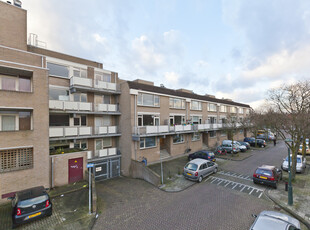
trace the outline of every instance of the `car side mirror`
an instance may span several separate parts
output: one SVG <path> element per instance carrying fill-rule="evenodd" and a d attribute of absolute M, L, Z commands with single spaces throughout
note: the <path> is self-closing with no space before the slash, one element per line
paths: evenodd
<path fill-rule="evenodd" d="M 253 214 L 251 216 L 255 218 L 257 218 L 257 215 Z"/>

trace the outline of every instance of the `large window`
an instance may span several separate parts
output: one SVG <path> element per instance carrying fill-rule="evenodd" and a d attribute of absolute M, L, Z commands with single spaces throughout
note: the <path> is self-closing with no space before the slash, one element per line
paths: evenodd
<path fill-rule="evenodd" d="M 74 148 L 83 149 L 87 149 L 87 140 L 77 140 L 74 144 Z"/>
<path fill-rule="evenodd" d="M 95 79 L 96 81 L 111 82 L 111 74 L 106 73 L 102 73 L 96 72 L 95 75 Z"/>
<path fill-rule="evenodd" d="M 154 125 L 158 126 L 159 124 L 159 116 L 157 115 L 150 115 L 147 114 L 143 115 L 138 115 L 138 126 L 154 126 Z"/>
<path fill-rule="evenodd" d="M 182 134 L 176 134 L 178 135 L 173 135 L 173 143 L 175 144 L 179 143 L 183 143 L 184 141 L 184 135 Z"/>
<path fill-rule="evenodd" d="M 63 115 L 53 114 L 49 116 L 49 126 L 69 126 L 69 115 Z"/>
<path fill-rule="evenodd" d="M 216 131 L 211 131 L 209 132 L 210 138 L 215 138 L 216 136 Z"/>
<path fill-rule="evenodd" d="M 87 71 L 86 69 L 74 68 L 73 71 L 73 76 L 76 77 L 87 78 Z"/>
<path fill-rule="evenodd" d="M 58 76 L 69 78 L 69 68 L 67 66 L 51 63 L 48 62 L 47 65 L 48 70 L 49 68 L 49 75 Z"/>
<path fill-rule="evenodd" d="M 170 108 L 181 109 L 185 109 L 185 108 L 186 103 L 185 100 L 176 98 L 170 98 L 169 101 L 169 106 Z"/>
<path fill-rule="evenodd" d="M 82 115 L 74 117 L 74 126 L 86 126 L 87 124 L 86 120 L 86 116 L 85 115 Z"/>
<path fill-rule="evenodd" d="M 79 102 L 87 102 L 87 94 L 83 93 L 74 93 L 73 96 L 74 97 L 74 101 Z"/>
<path fill-rule="evenodd" d="M 202 110 L 202 103 L 200 101 L 196 101 L 192 100 L 191 103 L 191 109 L 194 110 Z"/>
<path fill-rule="evenodd" d="M 147 137 L 143 138 L 140 138 L 140 149 L 147 148 L 156 147 L 156 137 Z"/>
<path fill-rule="evenodd" d="M 236 107 L 230 107 L 230 113 L 236 113 L 237 111 Z"/>
<path fill-rule="evenodd" d="M 208 111 L 216 112 L 217 110 L 217 105 L 212 103 L 209 103 L 208 106 Z"/>
<path fill-rule="evenodd" d="M 216 124 L 217 120 L 217 118 L 212 116 L 209 116 L 208 119 L 208 124 Z"/>
<path fill-rule="evenodd" d="M 140 93 L 138 96 L 138 105 L 148 106 L 159 107 L 160 105 L 160 101 L 159 96 L 150 94 L 144 94 Z"/>
<path fill-rule="evenodd" d="M 170 123 L 170 125 L 180 125 L 185 124 L 185 115 L 173 115 L 175 116 L 171 116 L 169 117 Z"/>
<path fill-rule="evenodd" d="M 105 138 L 104 138 L 96 140 L 96 150 L 99 150 L 113 146 L 112 145 L 112 139 L 111 137 L 107 137 Z"/>
<path fill-rule="evenodd" d="M 49 90 L 49 100 L 54 100 L 69 101 L 69 90 L 64 88 L 58 88 L 50 87 Z"/>
<path fill-rule="evenodd" d="M 192 141 L 197 141 L 201 139 L 201 134 L 199 133 L 193 133 L 192 136 Z"/>
<path fill-rule="evenodd" d="M 0 89 L 5 90 L 14 91 L 27 92 L 31 92 L 31 79 L 30 77 L 18 76 L 12 76 L 0 75 Z"/>
<path fill-rule="evenodd" d="M 220 108 L 220 112 L 227 112 L 227 106 L 223 105 L 221 105 Z"/>
<path fill-rule="evenodd" d="M 31 130 L 31 112 L 29 111 L 0 111 L 0 131 L 10 131 L 27 130 Z"/>
<path fill-rule="evenodd" d="M 243 108 L 239 108 L 238 111 L 239 114 L 243 114 L 244 112 L 243 113 Z"/>
<path fill-rule="evenodd" d="M 192 123 L 195 124 L 202 124 L 202 116 L 194 116 L 190 117 L 192 118 Z"/>
<path fill-rule="evenodd" d="M 18 149 L 14 149 L 0 150 L 0 173 L 5 172 L 20 170 L 31 168 L 33 167 L 33 148 L 16 148 Z"/>

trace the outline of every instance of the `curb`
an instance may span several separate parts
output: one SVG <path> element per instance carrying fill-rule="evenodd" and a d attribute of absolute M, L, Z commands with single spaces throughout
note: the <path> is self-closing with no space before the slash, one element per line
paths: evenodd
<path fill-rule="evenodd" d="M 178 190 L 167 190 L 169 191 L 162 189 L 164 188 L 157 187 L 158 189 L 164 192 L 171 193 L 176 193 L 184 191 L 189 188 L 195 185 L 196 184 L 198 183 L 194 183 L 192 184 L 191 184 L 182 189 Z"/>
<path fill-rule="evenodd" d="M 250 155 L 242 159 L 238 159 L 228 158 L 224 158 L 216 156 L 216 158 L 223 159 L 223 160 L 236 161 L 242 161 L 247 159 L 251 157 L 253 154 Z"/>
<path fill-rule="evenodd" d="M 279 206 L 294 217 L 304 224 L 309 230 L 310 228 L 310 223 L 296 213 L 292 211 L 292 210 L 288 208 L 283 205 L 282 204 L 281 202 L 274 198 L 269 194 L 270 189 L 269 189 L 265 191 L 265 195 L 277 205 Z"/>

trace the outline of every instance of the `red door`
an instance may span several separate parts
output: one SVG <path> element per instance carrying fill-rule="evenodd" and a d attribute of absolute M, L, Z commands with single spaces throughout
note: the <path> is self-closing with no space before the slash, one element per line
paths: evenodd
<path fill-rule="evenodd" d="M 83 157 L 79 158 L 70 159 L 68 160 L 69 176 L 69 183 L 73 183 L 78 181 L 83 180 Z"/>

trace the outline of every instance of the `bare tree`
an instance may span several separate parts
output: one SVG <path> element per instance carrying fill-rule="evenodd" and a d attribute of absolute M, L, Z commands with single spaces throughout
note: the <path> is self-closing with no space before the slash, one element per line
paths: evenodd
<path fill-rule="evenodd" d="M 286 144 L 291 151 L 292 157 L 292 175 L 294 179 L 296 170 L 297 155 L 299 147 L 301 143 L 301 138 L 305 136 L 308 132 L 310 124 L 309 116 L 310 108 L 310 80 L 305 81 L 301 81 L 291 85 L 283 84 L 280 88 L 269 90 L 269 96 L 268 100 L 269 104 L 268 112 L 264 116 L 268 118 L 269 125 L 273 127 L 280 136 L 285 140 L 288 136 L 293 142 L 286 142 Z"/>

